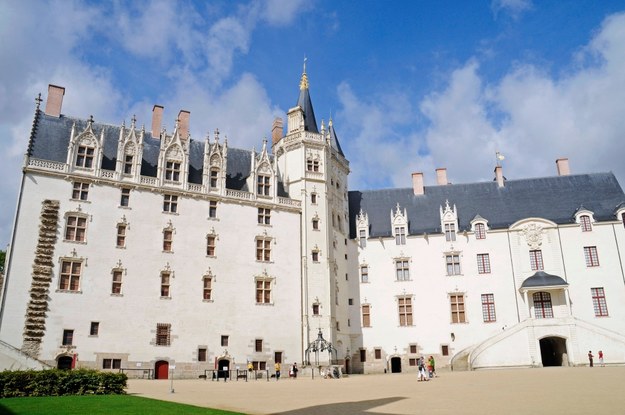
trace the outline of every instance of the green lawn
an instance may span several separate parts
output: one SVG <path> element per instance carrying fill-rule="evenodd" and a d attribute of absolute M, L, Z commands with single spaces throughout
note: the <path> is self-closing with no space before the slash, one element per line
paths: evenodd
<path fill-rule="evenodd" d="M 111 414 L 120 415 L 134 415 L 138 414 L 157 415 L 187 414 L 192 415 L 234 415 L 239 413 L 199 407 L 126 395 L 94 395 L 90 396 L 32 397 L 25 397 L 0 399 L 0 415 L 29 415 L 34 414 L 57 415 L 107 415 Z"/>

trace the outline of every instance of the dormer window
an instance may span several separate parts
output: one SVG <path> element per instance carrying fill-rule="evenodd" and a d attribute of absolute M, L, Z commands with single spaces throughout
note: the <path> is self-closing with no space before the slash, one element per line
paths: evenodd
<path fill-rule="evenodd" d="M 588 232 L 592 231 L 591 219 L 589 215 L 580 215 L 579 220 L 582 232 Z"/>
<path fill-rule="evenodd" d="M 181 163 L 179 162 L 171 161 L 167 161 L 166 164 L 165 175 L 165 179 L 169 181 L 178 182 L 180 181 L 180 169 Z"/>
<path fill-rule="evenodd" d="M 444 225 L 445 229 L 445 235 L 446 241 L 456 241 L 456 233 L 455 224 L 453 223 L 447 223 Z"/>
<path fill-rule="evenodd" d="M 211 189 L 214 189 L 218 187 L 218 171 L 216 168 L 212 168 L 210 171 L 210 176 L 209 180 L 210 180 L 209 184 Z"/>
<path fill-rule="evenodd" d="M 366 239 L 367 241 L 366 234 L 366 230 L 364 229 L 360 229 L 359 232 L 359 246 L 364 249 L 366 246 Z"/>
<path fill-rule="evenodd" d="M 485 224 L 481 223 L 477 223 L 476 225 L 475 223 L 475 238 L 478 239 L 486 239 L 486 228 Z"/>
<path fill-rule="evenodd" d="M 405 245 L 406 243 L 406 234 L 405 227 L 401 226 L 397 227 L 395 227 L 395 233 L 396 245 Z"/>
<path fill-rule="evenodd" d="M 94 148 L 89 146 L 82 145 L 78 147 L 76 162 L 76 166 L 84 168 L 93 168 Z"/>
<path fill-rule="evenodd" d="M 263 196 L 269 196 L 270 194 L 270 176 L 266 175 L 259 174 L 257 178 L 257 194 Z"/>
<path fill-rule="evenodd" d="M 124 162 L 124 169 L 123 167 L 124 174 L 128 175 L 132 174 L 133 160 L 134 156 L 132 155 L 125 155 Z"/>

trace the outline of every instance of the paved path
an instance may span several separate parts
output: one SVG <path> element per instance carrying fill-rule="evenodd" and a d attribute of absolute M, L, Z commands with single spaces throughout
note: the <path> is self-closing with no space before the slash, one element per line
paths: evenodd
<path fill-rule="evenodd" d="M 307 378 L 272 380 L 217 382 L 198 380 L 173 380 L 174 392 L 170 393 L 170 380 L 130 380 L 128 393 L 151 398 L 229 410 L 249 414 L 323 415 L 429 414 L 500 414 L 509 415 L 532 414 L 565 414 L 570 415 L 625 414 L 625 367 L 565 368 L 553 368 L 475 371 L 471 372 L 446 372 L 428 382 L 417 382 L 416 374 L 355 375 L 337 380 L 314 378 Z"/>

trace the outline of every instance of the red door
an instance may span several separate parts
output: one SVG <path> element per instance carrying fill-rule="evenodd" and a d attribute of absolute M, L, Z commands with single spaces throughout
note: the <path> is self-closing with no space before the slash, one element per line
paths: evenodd
<path fill-rule="evenodd" d="M 155 365 L 155 379 L 168 379 L 169 365 L 167 361 L 157 361 Z"/>

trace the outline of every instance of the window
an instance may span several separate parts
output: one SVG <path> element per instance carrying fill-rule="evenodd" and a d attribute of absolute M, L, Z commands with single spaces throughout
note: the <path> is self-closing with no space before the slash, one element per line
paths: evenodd
<path fill-rule="evenodd" d="M 59 281 L 59 290 L 75 291 L 79 291 L 81 273 L 82 263 L 78 261 L 64 260 L 61 265 L 61 271 Z"/>
<path fill-rule="evenodd" d="M 210 276 L 204 276 L 203 279 L 203 299 L 206 300 L 212 300 L 212 277 Z"/>
<path fill-rule="evenodd" d="M 99 332 L 99 322 L 91 322 L 90 327 L 90 336 L 98 336 Z"/>
<path fill-rule="evenodd" d="M 312 261 L 315 262 L 319 262 L 319 252 L 317 251 L 312 251 L 311 256 Z"/>
<path fill-rule="evenodd" d="M 170 346 L 171 341 L 170 337 L 171 329 L 171 325 L 169 324 L 158 323 L 156 331 L 156 346 Z"/>
<path fill-rule="evenodd" d="M 73 345 L 73 338 L 74 330 L 69 330 L 65 329 L 67 330 L 63 330 L 62 343 L 63 346 L 69 346 Z"/>
<path fill-rule="evenodd" d="M 83 146 L 79 146 L 76 159 L 76 166 L 84 168 L 93 168 L 94 149 L 93 147 Z"/>
<path fill-rule="evenodd" d="M 275 363 L 279 363 L 282 364 L 282 352 L 276 351 L 274 354 L 274 359 Z"/>
<path fill-rule="evenodd" d="M 254 361 L 252 362 L 253 370 L 259 370 L 263 371 L 266 370 L 266 362 L 264 361 Z"/>
<path fill-rule="evenodd" d="M 133 160 L 133 155 L 125 155 L 124 162 L 124 171 L 123 169 L 124 174 L 128 175 L 132 174 Z"/>
<path fill-rule="evenodd" d="M 102 368 L 105 369 L 120 369 L 121 367 L 121 359 L 114 359 L 106 358 L 104 359 L 103 360 L 103 364 Z"/>
<path fill-rule="evenodd" d="M 267 238 L 256 238 L 256 260 L 259 261 L 266 261 L 266 262 L 271 260 L 271 239 Z"/>
<path fill-rule="evenodd" d="M 122 188 L 121 191 L 120 206 L 127 207 L 129 206 L 130 189 L 128 188 Z"/>
<path fill-rule="evenodd" d="M 318 160 L 307 159 L 307 171 L 311 171 L 318 172 L 320 164 Z"/>
<path fill-rule="evenodd" d="M 353 298 L 349 298 L 348 301 L 348 305 L 353 305 Z"/>
<path fill-rule="evenodd" d="M 116 247 L 120 248 L 124 248 L 125 246 L 125 242 L 127 225 L 125 224 L 119 224 L 118 223 L 117 228 Z"/>
<path fill-rule="evenodd" d="M 366 362 L 366 350 L 364 349 L 360 349 L 360 361 L 362 362 Z"/>
<path fill-rule="evenodd" d="M 495 322 L 496 320 L 494 297 L 494 294 L 482 294 L 481 297 L 482 304 L 483 320 L 485 322 Z"/>
<path fill-rule="evenodd" d="M 466 321 L 465 315 L 464 300 L 464 294 L 456 294 L 450 295 L 451 315 L 452 323 L 465 323 Z"/>
<path fill-rule="evenodd" d="M 171 292 L 170 289 L 170 278 L 171 276 L 169 272 L 162 272 L 161 275 L 161 279 L 160 296 L 163 297 L 170 297 Z"/>
<path fill-rule="evenodd" d="M 263 346 L 263 340 L 261 339 L 256 339 L 255 342 L 255 352 L 262 352 Z"/>
<path fill-rule="evenodd" d="M 166 252 L 173 252 L 173 231 L 168 229 L 164 229 L 166 230 L 163 230 L 163 251 Z"/>
<path fill-rule="evenodd" d="M 206 255 L 209 256 L 215 256 L 216 240 L 216 236 L 214 235 L 207 235 L 207 246 Z"/>
<path fill-rule="evenodd" d="M 484 224 L 482 223 L 477 223 L 474 228 L 475 230 L 475 238 L 478 239 L 485 239 L 486 237 L 486 228 Z"/>
<path fill-rule="evenodd" d="M 399 322 L 400 326 L 412 326 L 413 323 L 412 318 L 412 303 L 410 297 L 399 297 L 398 300 Z"/>
<path fill-rule="evenodd" d="M 451 223 L 447 223 L 443 226 L 445 227 L 445 233 L 446 241 L 456 241 L 456 237 L 455 224 Z"/>
<path fill-rule="evenodd" d="M 406 243 L 406 236 L 405 229 L 402 225 L 402 227 L 395 227 L 395 231 L 396 245 L 405 245 Z"/>
<path fill-rule="evenodd" d="M 553 314 L 551 298 L 550 294 L 546 292 L 537 292 L 533 294 L 534 309 L 535 313 L 535 318 L 539 319 L 546 318 L 553 318 Z"/>
<path fill-rule="evenodd" d="M 374 356 L 376 360 L 382 359 L 381 358 L 381 349 L 379 348 L 375 348 L 374 351 Z"/>
<path fill-rule="evenodd" d="M 66 218 L 65 240 L 67 241 L 84 242 L 86 237 L 86 217 L 71 215 Z"/>
<path fill-rule="evenodd" d="M 607 306 L 604 289 L 603 287 L 599 287 L 595 288 L 591 288 L 591 292 L 593 304 L 594 311 L 596 317 L 603 317 L 608 316 L 608 311 Z"/>
<path fill-rule="evenodd" d="M 123 274 L 121 270 L 114 270 L 112 274 L 112 283 L 111 294 L 121 294 L 122 292 L 122 278 Z"/>
<path fill-rule="evenodd" d="M 217 201 L 215 201 L 211 200 L 210 202 L 209 200 L 209 218 L 216 218 L 217 216 Z"/>
<path fill-rule="evenodd" d="M 446 261 L 447 275 L 451 276 L 454 275 L 460 275 L 461 273 L 460 263 L 459 256 L 458 254 L 447 254 L 446 257 Z"/>
<path fill-rule="evenodd" d="M 449 346 L 447 345 L 441 345 L 441 354 L 444 356 L 449 356 Z"/>
<path fill-rule="evenodd" d="M 165 212 L 172 213 L 176 213 L 177 211 L 178 197 L 177 195 L 173 195 L 165 194 L 164 196 L 163 211 Z"/>
<path fill-rule="evenodd" d="M 210 171 L 210 174 L 209 185 L 211 189 L 214 189 L 218 187 L 218 170 L 214 168 L 213 167 Z"/>
<path fill-rule="evenodd" d="M 586 215 L 582 215 L 579 219 L 580 219 L 581 231 L 586 232 L 592 231 L 592 227 L 591 223 L 590 216 Z"/>
<path fill-rule="evenodd" d="M 207 360 L 207 349 L 205 348 L 198 348 L 198 356 L 197 358 L 199 362 L 206 362 Z"/>
<path fill-rule="evenodd" d="M 417 345 L 410 345 L 409 348 L 411 354 L 417 354 Z"/>
<path fill-rule="evenodd" d="M 265 279 L 256 279 L 256 304 L 271 304 L 271 280 Z"/>
<path fill-rule="evenodd" d="M 221 346 L 224 347 L 228 347 L 229 340 L 229 336 L 225 335 L 221 335 Z"/>
<path fill-rule="evenodd" d="M 267 208 L 258 208 L 258 224 L 265 225 L 270 225 L 271 210 Z"/>
<path fill-rule="evenodd" d="M 399 281 L 407 281 L 410 279 L 409 270 L 409 261 L 406 259 L 397 259 L 395 260 L 396 270 L 396 280 Z"/>
<path fill-rule="evenodd" d="M 78 182 L 74 182 L 73 184 L 72 199 L 85 201 L 88 200 L 89 183 Z"/>
<path fill-rule="evenodd" d="M 166 162 L 165 175 L 165 179 L 169 181 L 179 182 L 180 180 L 180 166 L 181 166 L 180 162 L 168 161 Z"/>
<path fill-rule="evenodd" d="M 417 359 L 415 358 L 409 358 L 409 366 L 417 366 Z"/>
<path fill-rule="evenodd" d="M 366 265 L 361 265 L 360 269 L 361 277 L 361 282 L 364 283 L 368 283 L 368 266 Z"/>
<path fill-rule="evenodd" d="M 362 230 L 359 230 L 359 246 L 364 249 L 366 246 L 366 232 L 364 229 L 360 229 Z"/>
<path fill-rule="evenodd" d="M 312 311 L 314 316 L 318 316 L 319 314 L 320 305 L 318 303 L 314 303 L 312 306 Z"/>
<path fill-rule="evenodd" d="M 599 263 L 597 250 L 596 246 L 591 246 L 587 247 L 584 247 L 584 254 L 587 268 L 588 267 L 595 267 L 599 266 Z"/>
<path fill-rule="evenodd" d="M 257 178 L 257 194 L 263 196 L 269 196 L 270 194 L 270 176 L 266 175 L 259 174 Z"/>
<path fill-rule="evenodd" d="M 312 226 L 313 230 L 319 230 L 319 219 L 316 218 L 312 220 Z"/>
<path fill-rule="evenodd" d="M 317 195 L 318 197 L 317 193 L 313 192 L 312 194 L 311 192 L 311 203 L 313 204 L 317 204 Z"/>
<path fill-rule="evenodd" d="M 362 305 L 362 326 L 365 327 L 371 327 L 370 314 L 370 305 Z"/>
<path fill-rule="evenodd" d="M 542 251 L 540 250 L 531 250 L 529 251 L 530 259 L 531 270 L 534 271 L 544 270 L 544 266 L 543 262 Z"/>
<path fill-rule="evenodd" d="M 478 272 L 480 274 L 487 274 L 491 272 L 490 261 L 488 252 L 484 254 L 477 254 L 477 258 Z"/>

